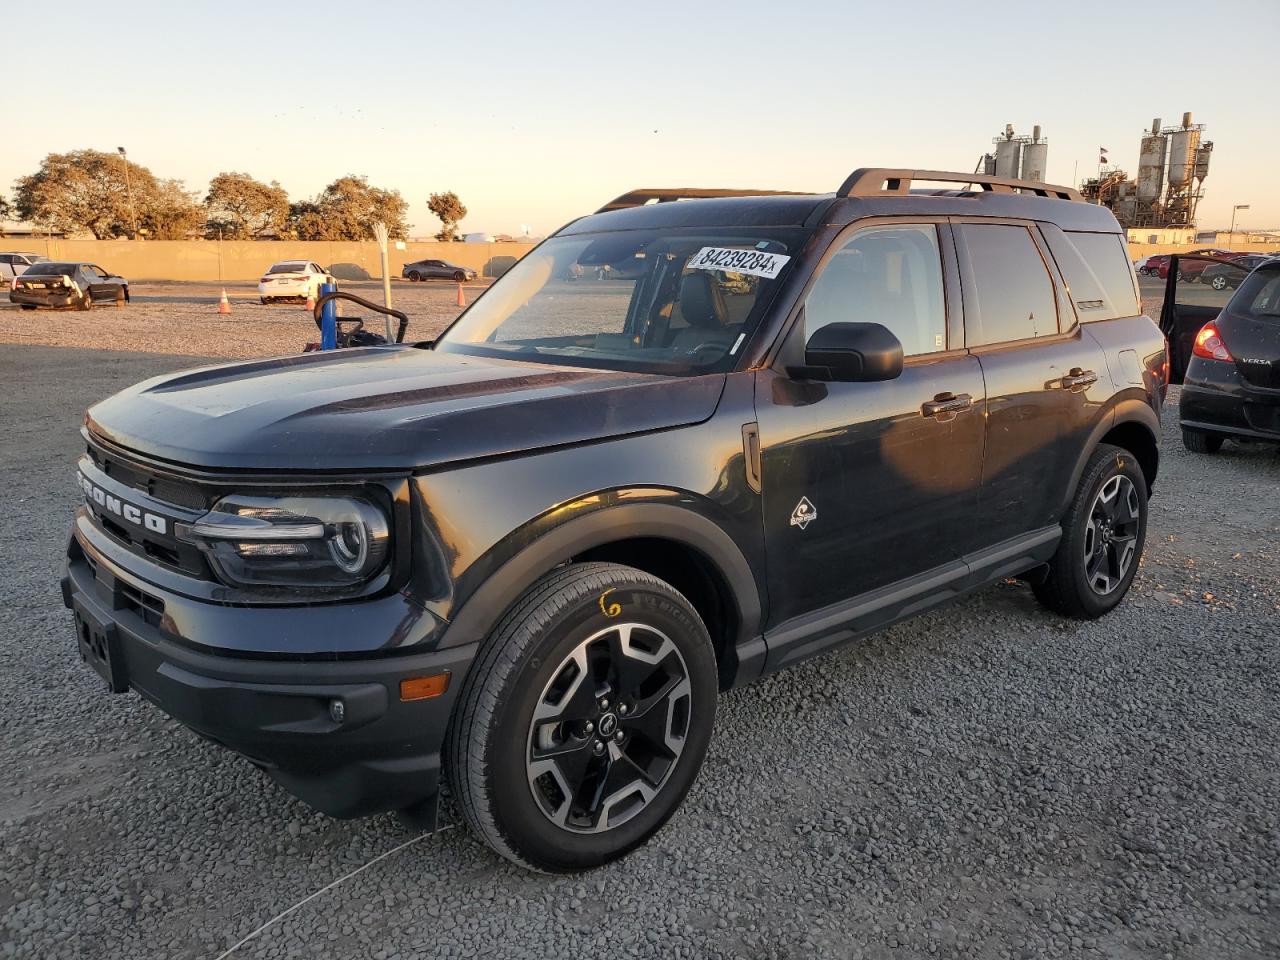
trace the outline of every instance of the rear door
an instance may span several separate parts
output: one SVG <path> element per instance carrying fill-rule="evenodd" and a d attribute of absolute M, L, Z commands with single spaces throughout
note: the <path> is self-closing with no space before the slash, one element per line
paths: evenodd
<path fill-rule="evenodd" d="M 985 382 L 985 453 L 976 522 L 990 546 L 1056 524 L 1079 455 L 1112 389 L 1104 352 L 1082 329 L 1036 224 L 1023 222 L 956 220 L 955 227 L 963 292 L 966 342 L 980 363 Z"/>
<path fill-rule="evenodd" d="M 982 537 L 972 520 L 981 473 L 983 380 L 978 361 L 963 351 L 953 247 L 946 223 L 913 220 L 854 225 L 834 241 L 805 293 L 803 311 L 788 336 L 804 342 L 824 324 L 847 321 L 880 322 L 902 340 L 906 361 L 901 376 L 887 382 L 829 383 L 790 377 L 784 370 L 763 370 L 757 378 L 756 411 L 760 435 L 771 626 L 892 585 L 936 568 L 963 570 L 958 558 Z"/>

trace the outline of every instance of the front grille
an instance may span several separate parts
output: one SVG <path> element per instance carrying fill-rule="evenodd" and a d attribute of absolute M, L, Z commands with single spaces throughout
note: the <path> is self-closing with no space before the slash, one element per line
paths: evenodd
<path fill-rule="evenodd" d="M 119 486 L 107 485 L 108 495 L 114 488 L 120 500 L 113 502 L 109 496 L 106 502 L 86 498 L 86 502 L 94 524 L 115 542 L 139 558 L 202 580 L 213 580 L 212 573 L 205 558 L 195 546 L 177 538 L 175 527 L 182 522 L 191 523 L 213 503 L 215 495 L 193 482 L 170 475 L 138 458 L 107 449 L 90 438 L 86 448 L 91 467 Z M 140 522 L 136 513 L 131 520 L 121 509 L 121 502 L 127 499 L 127 490 L 138 491 L 135 506 L 157 513 L 166 519 L 163 528 L 157 529 Z M 80 470 L 92 472 L 90 465 L 82 461 Z M 101 485 L 102 480 L 89 476 L 89 482 Z"/>
<path fill-rule="evenodd" d="M 89 442 L 87 452 L 97 467 L 114 480 L 146 493 L 155 499 L 191 510 L 206 510 L 212 505 L 209 497 L 198 486 L 159 475 L 142 464 L 128 461 L 114 453 L 108 452 Z"/>

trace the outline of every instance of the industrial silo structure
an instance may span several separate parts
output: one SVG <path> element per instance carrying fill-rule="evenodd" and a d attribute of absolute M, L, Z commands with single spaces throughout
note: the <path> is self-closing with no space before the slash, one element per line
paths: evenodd
<path fill-rule="evenodd" d="M 1200 138 L 1200 128 L 1191 124 L 1192 113 L 1188 112 L 1183 114 L 1182 127 L 1173 131 L 1169 138 L 1169 161 L 1167 182 L 1172 187 L 1180 187 L 1188 183 L 1194 176 L 1195 160 Z"/>
<path fill-rule="evenodd" d="M 1037 124 L 1033 129 L 1031 139 L 1022 145 L 1021 168 L 1020 179 L 1038 182 L 1045 182 L 1046 178 L 1047 156 L 1047 142 L 1041 138 L 1041 127 Z"/>
<path fill-rule="evenodd" d="M 1007 124 L 1004 135 L 994 139 L 995 149 L 995 174 L 1002 177 L 1017 178 L 1020 172 L 1020 168 L 1022 141 L 1014 137 L 1014 130 L 1012 124 Z"/>
<path fill-rule="evenodd" d="M 1136 189 L 1139 200 L 1153 202 L 1158 201 L 1163 189 L 1164 169 L 1166 157 L 1166 138 L 1161 132 L 1161 121 L 1158 117 L 1153 122 L 1150 133 L 1141 139 Z"/>

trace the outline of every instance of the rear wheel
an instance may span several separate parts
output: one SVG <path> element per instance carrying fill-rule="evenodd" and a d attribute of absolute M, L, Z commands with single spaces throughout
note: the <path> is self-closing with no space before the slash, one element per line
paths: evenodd
<path fill-rule="evenodd" d="M 419 282 L 423 279 L 421 273 L 417 271 L 411 271 L 408 275 L 408 279 L 412 282 Z"/>
<path fill-rule="evenodd" d="M 705 626 L 684 597 L 666 583 L 641 571 L 615 564 L 587 563 L 563 567 L 542 578 L 521 597 L 484 644 L 467 677 L 447 738 L 445 763 L 451 787 L 470 827 L 497 852 L 519 864 L 542 871 L 563 872 L 592 868 L 620 857 L 651 837 L 675 811 L 696 777 L 711 736 L 717 691 L 715 658 Z"/>
<path fill-rule="evenodd" d="M 1225 438 L 1224 436 L 1190 428 L 1182 427 L 1182 436 L 1184 447 L 1189 451 L 1200 454 L 1215 454 L 1222 448 Z"/>
<path fill-rule="evenodd" d="M 456 271 L 453 276 L 454 281 L 459 282 L 464 282 L 466 279 L 465 273 L 461 271 Z"/>
<path fill-rule="evenodd" d="M 1144 547 L 1147 517 L 1147 492 L 1145 479 L 1136 460 L 1127 450 L 1106 444 L 1100 445 L 1086 465 L 1071 505 L 1063 521 L 1063 535 L 1045 578 L 1032 586 L 1037 599 L 1052 611 L 1077 619 L 1094 619 L 1110 611 L 1124 598 L 1135 576 Z"/>
<path fill-rule="evenodd" d="M 91 293 L 86 290 L 82 295 L 76 306 L 79 311 L 87 311 L 91 309 L 93 304 Z"/>
<path fill-rule="evenodd" d="M 37 309 L 37 305 L 31 304 L 22 304 L 21 307 L 24 310 L 32 311 Z"/>

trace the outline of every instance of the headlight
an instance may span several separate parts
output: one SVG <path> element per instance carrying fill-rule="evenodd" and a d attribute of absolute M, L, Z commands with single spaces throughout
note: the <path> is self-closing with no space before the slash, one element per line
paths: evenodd
<path fill-rule="evenodd" d="M 231 495 L 220 500 L 210 512 L 191 525 L 177 530 L 179 537 L 201 548 L 220 577 L 229 583 L 242 586 L 341 589 L 361 585 L 383 570 L 391 553 L 388 517 L 375 504 L 353 497 L 315 496 L 266 497 Z"/>

